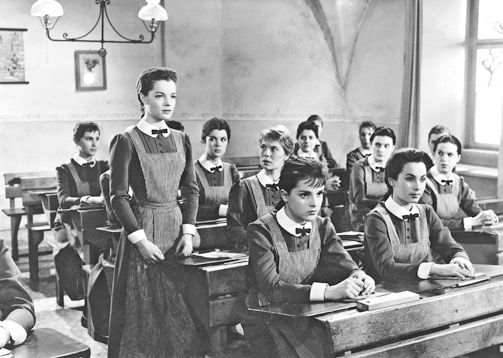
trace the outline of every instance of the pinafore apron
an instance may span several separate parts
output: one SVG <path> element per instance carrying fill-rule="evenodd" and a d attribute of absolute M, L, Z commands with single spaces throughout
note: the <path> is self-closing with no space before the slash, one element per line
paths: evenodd
<path fill-rule="evenodd" d="M 436 211 L 438 215 L 441 219 L 458 219 L 466 217 L 466 215 L 460 207 L 459 199 L 460 185 L 460 180 L 459 176 L 455 175 L 453 181 L 452 185 L 446 185 L 442 186 L 441 191 L 439 191 L 436 184 L 429 178 L 427 178 L 427 185 L 432 191 L 436 198 Z"/>
<path fill-rule="evenodd" d="M 195 165 L 195 170 L 197 174 L 202 186 L 204 190 L 204 200 L 205 204 L 218 206 L 219 205 L 228 203 L 229 192 L 232 185 L 231 164 L 223 162 L 224 182 L 222 186 L 210 186 L 207 179 L 203 169 L 199 165 Z M 212 218 L 217 219 L 218 217 Z"/>
<path fill-rule="evenodd" d="M 270 230 L 272 241 L 279 258 L 278 263 L 278 272 L 281 281 L 291 283 L 300 284 L 314 272 L 318 264 L 321 251 L 321 240 L 316 221 L 313 222 L 312 229 L 310 236 L 308 249 L 293 252 L 289 252 L 278 222 L 273 214 L 269 214 L 260 218 Z M 295 348 L 296 343 L 287 338 L 292 337 L 293 331 L 289 330 L 287 325 L 282 325 L 281 322 L 275 323 L 269 321 L 259 320 L 253 320 L 251 325 L 244 324 L 245 330 L 245 334 L 254 336 L 259 339 L 253 345 L 254 350 L 263 350 L 263 356 L 272 357 L 284 357 L 286 358 L 302 356 Z M 248 307 L 253 306 L 262 306 L 271 304 L 271 298 L 256 290 L 251 289 L 246 300 Z M 292 339 L 295 341 L 299 337 Z"/>
<path fill-rule="evenodd" d="M 127 235 L 123 230 L 116 263 L 112 302 L 109 343 L 109 357 L 135 357 L 189 357 L 195 346 L 195 328 L 182 295 L 183 279 L 179 270 L 165 262 L 149 265 L 144 261 L 136 247 L 129 242 Z M 177 193 L 181 177 L 184 170 L 186 159 L 183 142 L 183 135 L 180 131 L 170 130 L 176 145 L 176 153 L 147 153 L 135 128 L 129 128 L 126 133 L 138 155 L 146 186 L 146 197 L 135 196 L 137 204 L 133 206 L 133 211 L 141 227 L 145 232 L 148 240 L 156 244 L 166 256 L 173 256 L 176 242 L 182 235 L 182 214 L 177 202 Z"/>

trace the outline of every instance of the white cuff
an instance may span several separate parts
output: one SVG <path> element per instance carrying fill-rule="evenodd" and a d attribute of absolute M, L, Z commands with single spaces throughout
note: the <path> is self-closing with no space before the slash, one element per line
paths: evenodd
<path fill-rule="evenodd" d="M 25 329 L 18 323 L 14 321 L 10 320 L 6 320 L 4 321 L 0 321 L 0 327 L 2 327 L 6 329 L 9 333 L 13 342 L 14 346 L 21 344 L 25 341 L 27 337 L 27 333 Z"/>
<path fill-rule="evenodd" d="M 86 195 L 82 197 L 81 197 L 79 201 L 81 203 L 86 203 L 87 201 L 90 197 L 90 195 Z"/>
<path fill-rule="evenodd" d="M 430 276 L 430 272 L 432 267 L 434 264 L 433 262 L 425 262 L 427 263 L 422 263 L 420 264 L 417 272 L 417 276 L 421 279 L 426 279 Z"/>
<path fill-rule="evenodd" d="M 127 236 L 129 241 L 133 244 L 135 244 L 140 241 L 146 239 L 147 239 L 146 235 L 143 229 L 140 229 L 131 233 Z"/>
<path fill-rule="evenodd" d="M 225 217 L 227 214 L 228 205 L 224 204 L 222 204 L 219 206 L 218 215 L 220 217 Z"/>
<path fill-rule="evenodd" d="M 463 223 L 464 229 L 465 231 L 469 231 L 472 230 L 473 226 L 473 221 L 472 217 L 465 217 L 467 218 L 463 218 Z"/>
<path fill-rule="evenodd" d="M 326 289 L 329 285 L 326 283 L 313 282 L 311 286 L 310 295 L 310 301 L 314 302 L 319 301 L 324 301 L 325 299 L 325 291 Z"/>
<path fill-rule="evenodd" d="M 190 234 L 194 236 L 195 236 L 196 230 L 195 225 L 191 224 L 183 224 L 182 227 L 182 233 L 185 234 Z"/>

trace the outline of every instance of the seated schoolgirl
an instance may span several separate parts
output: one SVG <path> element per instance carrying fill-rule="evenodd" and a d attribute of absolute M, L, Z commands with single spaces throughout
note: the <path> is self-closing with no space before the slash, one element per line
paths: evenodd
<path fill-rule="evenodd" d="M 259 150 L 261 171 L 256 175 L 240 180 L 234 184 L 230 190 L 227 217 L 227 237 L 229 244 L 228 246 L 239 250 L 247 250 L 248 246 L 246 238 L 246 229 L 249 223 L 253 222 L 258 218 L 271 212 L 280 200 L 278 184 L 280 173 L 284 163 L 292 153 L 294 148 L 294 141 L 289 132 L 284 126 L 276 126 L 261 131 L 259 137 Z"/>
<path fill-rule="evenodd" d="M 452 230 L 471 230 L 473 226 L 490 225 L 498 223 L 498 216 L 491 210 L 483 211 L 477 203 L 475 194 L 463 178 L 452 171 L 461 158 L 461 143 L 455 136 L 446 134 L 438 138 L 434 144 L 434 158 L 433 156 L 434 166 L 428 171 L 427 184 L 426 189 L 422 197 L 420 202 L 432 205 L 445 226 Z"/>
<path fill-rule="evenodd" d="M 339 167 L 339 165 L 333 156 L 328 146 L 327 142 L 320 139 L 322 135 L 324 123 L 322 117 L 316 114 L 313 114 L 308 117 L 306 121 L 311 122 L 317 125 L 318 131 L 318 140 L 319 144 L 315 148 L 315 152 L 320 153 L 325 159 L 327 163 L 328 168 L 330 169 Z M 295 149 L 296 152 L 299 146 L 297 142 Z"/>
<path fill-rule="evenodd" d="M 321 151 L 320 142 L 318 138 L 318 127 L 315 122 L 306 120 L 298 125 L 296 137 L 297 141 L 294 153 L 297 157 L 314 159 L 322 162 L 326 164 L 327 163 L 326 159 Z"/>
<path fill-rule="evenodd" d="M 393 151 L 396 143 L 396 138 L 392 129 L 387 127 L 378 127 L 370 137 L 372 154 L 354 164 L 350 177 L 349 195 L 350 203 L 350 212 L 352 224 L 354 229 L 362 232 L 365 215 L 377 205 L 381 201 L 388 190 L 384 178 L 384 168 L 390 155 Z"/>
<path fill-rule="evenodd" d="M 467 255 L 461 246 L 454 241 L 448 228 L 444 226 L 431 206 L 422 204 L 417 204 L 426 186 L 426 165 L 428 156 L 425 152 L 410 148 L 405 148 L 396 151 L 390 159 L 386 167 L 386 179 L 391 191 L 390 195 L 385 201 L 378 204 L 367 216 L 365 224 L 365 251 L 368 258 L 369 268 L 377 278 L 385 280 L 400 278 L 416 278 L 425 279 L 432 275 L 455 277 L 463 279 L 473 277 L 473 267 Z"/>
<path fill-rule="evenodd" d="M 56 168 L 58 197 L 60 208 L 66 209 L 79 204 L 102 205 L 103 201 L 99 179 L 101 174 L 108 170 L 108 162 L 95 159 L 100 137 L 100 130 L 97 124 L 93 122 L 78 122 L 74 128 L 73 133 L 73 140 L 77 147 L 77 151 L 68 162 Z M 83 243 L 79 242 L 70 214 L 61 214 L 61 220 L 65 228 L 66 235 L 55 235 L 64 240 L 52 243 L 55 247 L 55 254 L 54 258 L 56 270 L 61 284 L 70 298 L 79 300 L 85 296 L 85 278 L 81 268 L 83 263 L 76 251 L 80 248 Z"/>
<path fill-rule="evenodd" d="M 353 167 L 355 163 L 365 158 L 371 154 L 371 144 L 370 139 L 373 133 L 376 129 L 376 125 L 371 121 L 365 121 L 360 124 L 359 129 L 359 135 L 360 147 L 356 148 L 347 154 L 346 159 L 346 170 L 349 178 Z"/>
<path fill-rule="evenodd" d="M 28 334 L 35 324 L 35 315 L 33 301 L 29 294 L 22 286 L 19 280 L 20 276 L 20 272 L 13 260 L 7 247 L 1 239 L 0 242 L 0 349 L 6 346 L 11 345 L 16 346 L 23 343 L 26 339 Z"/>
<path fill-rule="evenodd" d="M 325 167 L 317 161 L 303 158 L 292 158 L 287 161 L 282 170 L 279 182 L 282 201 L 278 206 L 279 210 L 263 216 L 248 226 L 247 233 L 250 248 L 249 265 L 249 291 L 247 299 L 247 307 L 287 303 L 304 303 L 326 301 L 334 301 L 346 298 L 353 298 L 373 292 L 375 287 L 374 280 L 361 270 L 346 251 L 329 218 L 322 218 L 318 215 L 323 199 L 324 187 L 327 175 Z M 297 356 L 293 347 L 289 346 L 281 332 L 281 328 L 249 315 L 243 322 L 246 337 L 255 356 L 270 357 L 286 357 Z"/>
<path fill-rule="evenodd" d="M 225 155 L 226 149 L 231 136 L 231 131 L 229 126 L 225 120 L 217 118 L 212 118 L 203 124 L 201 140 L 205 145 L 205 151 L 195 163 L 195 169 L 199 190 L 199 204 L 197 216 L 197 221 L 212 220 L 222 217 L 225 217 L 227 213 L 229 192 L 232 184 L 239 180 L 239 174 L 234 164 L 223 162 L 221 158 Z"/>

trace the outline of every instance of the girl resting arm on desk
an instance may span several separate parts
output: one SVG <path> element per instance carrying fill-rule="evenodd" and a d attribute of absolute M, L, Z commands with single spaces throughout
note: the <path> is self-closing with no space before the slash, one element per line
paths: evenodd
<path fill-rule="evenodd" d="M 410 148 L 405 148 L 395 152 L 388 162 L 385 172 L 387 183 L 391 190 L 391 194 L 386 201 L 380 203 L 367 216 L 365 224 L 365 249 L 370 259 L 368 263 L 375 272 L 376 277 L 386 280 L 402 277 L 417 277 L 421 279 L 426 279 L 431 275 L 457 277 L 462 279 L 473 276 L 473 267 L 467 255 L 463 249 L 452 237 L 448 228 L 444 226 L 431 206 L 417 203 L 426 187 L 426 170 L 427 154 L 422 151 Z"/>
<path fill-rule="evenodd" d="M 22 344 L 27 339 L 27 334 L 33 327 L 35 323 L 35 315 L 33 301 L 27 292 L 21 285 L 19 281 L 20 272 L 11 257 L 9 250 L 4 244 L 3 240 L 0 240 L 0 349 L 9 344 L 16 345 Z"/>

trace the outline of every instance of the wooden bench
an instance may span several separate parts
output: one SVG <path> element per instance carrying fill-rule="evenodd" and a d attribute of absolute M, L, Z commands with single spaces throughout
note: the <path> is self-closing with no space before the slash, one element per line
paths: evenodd
<path fill-rule="evenodd" d="M 9 208 L 2 209 L 2 212 L 10 218 L 11 244 L 11 250 L 13 259 L 17 261 L 19 257 L 18 242 L 18 234 L 21 221 L 23 216 L 27 214 L 24 206 L 15 202 L 22 197 L 22 192 L 20 184 L 20 179 L 30 177 L 46 177 L 51 176 L 55 177 L 55 172 L 17 172 L 15 173 L 4 173 L 5 192 L 5 196 L 9 201 Z"/>
<path fill-rule="evenodd" d="M 13 357 L 18 358 L 89 358 L 91 355 L 90 347 L 51 328 L 37 328 L 31 333 L 23 344 L 12 349 L 11 353 Z"/>

